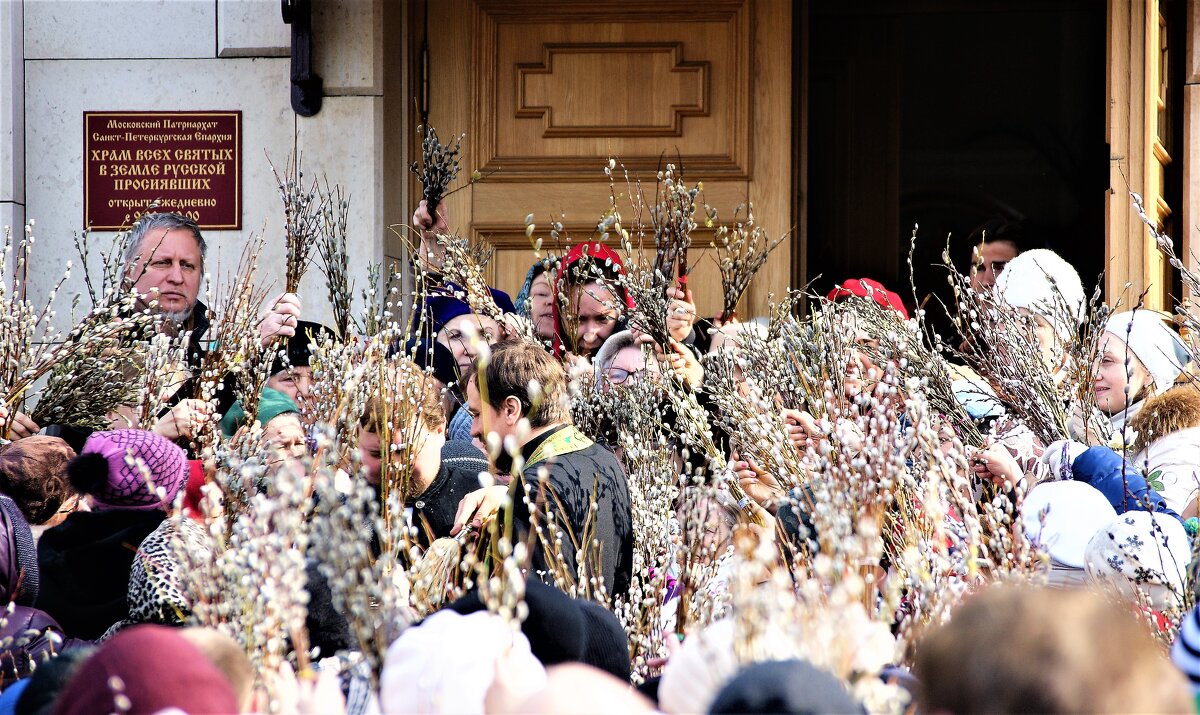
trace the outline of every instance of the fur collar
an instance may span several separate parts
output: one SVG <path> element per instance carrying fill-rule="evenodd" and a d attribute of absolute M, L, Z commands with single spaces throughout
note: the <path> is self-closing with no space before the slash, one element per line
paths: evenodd
<path fill-rule="evenodd" d="M 1137 434 L 1135 451 L 1141 451 L 1151 443 L 1165 435 L 1191 427 L 1200 426 L 1200 388 L 1189 383 L 1178 385 L 1160 394 L 1146 400 L 1139 412 L 1130 422 L 1130 426 Z"/>

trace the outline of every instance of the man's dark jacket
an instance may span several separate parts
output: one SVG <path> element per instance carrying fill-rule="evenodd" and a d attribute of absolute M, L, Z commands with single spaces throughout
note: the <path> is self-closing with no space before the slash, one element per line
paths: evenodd
<path fill-rule="evenodd" d="M 631 506 L 626 476 L 618 460 L 608 449 L 593 442 L 571 425 L 562 425 L 540 435 L 523 446 L 521 453 L 526 462 L 523 472 L 509 487 L 513 500 L 513 523 L 521 540 L 528 538 L 532 522 L 528 499 L 541 515 L 552 510 L 561 536 L 561 544 L 544 544 L 534 540 L 531 556 L 531 569 L 545 582 L 554 584 L 547 560 L 555 560 L 575 577 L 578 563 L 576 543 L 580 543 L 586 533 L 590 542 L 598 542 L 600 550 L 599 571 L 610 597 L 627 594 L 632 576 L 633 542 Z M 539 516 L 542 533 L 549 537 L 544 519 Z M 593 518 L 591 510 L 593 493 L 597 504 Z M 556 443 L 558 448 L 546 449 Z"/>

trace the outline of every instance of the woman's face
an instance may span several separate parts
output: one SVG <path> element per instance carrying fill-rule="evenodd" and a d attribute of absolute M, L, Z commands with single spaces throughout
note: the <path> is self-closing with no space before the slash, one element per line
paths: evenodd
<path fill-rule="evenodd" d="M 307 445 L 305 432 L 298 413 L 284 413 L 273 418 L 264 427 L 259 446 L 271 456 L 272 461 L 283 459 L 299 459 L 304 457 L 307 452 Z"/>
<path fill-rule="evenodd" d="M 879 341 L 867 333 L 853 313 L 847 313 L 844 319 L 850 321 L 848 326 L 855 338 L 855 343 L 852 347 L 843 382 L 843 392 L 848 399 L 852 399 L 864 392 L 873 391 L 883 376 L 883 371 L 873 360 L 871 355 L 876 354 L 879 348 Z"/>
<path fill-rule="evenodd" d="M 530 316 L 534 324 L 535 330 L 539 337 L 545 339 L 553 339 L 554 333 L 553 294 L 547 275 L 544 271 L 533 281 L 530 291 Z"/>
<path fill-rule="evenodd" d="M 393 465 L 403 465 L 405 460 L 410 460 L 411 471 L 404 498 L 411 499 L 421 495 L 437 477 L 441 464 L 441 450 L 446 441 L 444 425 L 432 430 L 422 424 L 416 423 L 403 430 L 393 430 L 391 437 L 394 450 L 388 450 Z M 379 435 L 359 428 L 359 446 L 361 462 L 365 470 L 367 482 L 373 486 L 380 486 L 384 453 Z"/>
<path fill-rule="evenodd" d="M 645 373 L 656 373 L 661 372 L 656 360 L 647 361 L 641 346 L 633 345 L 619 350 L 609 363 L 603 366 L 600 378 L 601 389 L 606 392 L 614 387 L 625 384 L 630 380 L 640 379 Z"/>
<path fill-rule="evenodd" d="M 1058 371 L 1065 359 L 1064 346 L 1058 336 L 1052 324 L 1042 315 L 1032 312 L 1024 308 L 1020 308 L 1017 313 L 1030 319 L 1033 331 L 1044 365 L 1052 372 Z"/>
<path fill-rule="evenodd" d="M 590 355 L 599 349 L 604 340 L 613 334 L 620 315 L 616 298 L 611 290 L 598 282 L 591 282 L 579 287 L 572 287 L 571 292 L 571 303 L 576 309 L 577 322 L 575 330 L 577 352 Z"/>
<path fill-rule="evenodd" d="M 1108 414 L 1114 414 L 1123 410 L 1153 381 L 1146 369 L 1133 353 L 1129 351 L 1126 343 L 1118 336 L 1111 332 L 1105 332 L 1099 340 L 1097 360 L 1093 375 L 1093 389 L 1097 406 L 1102 411 Z"/>
<path fill-rule="evenodd" d="M 312 381 L 312 372 L 310 367 L 304 366 L 298 366 L 280 371 L 268 379 L 266 386 L 288 395 L 297 405 L 301 405 L 303 401 L 307 398 Z"/>
<path fill-rule="evenodd" d="M 472 365 L 476 356 L 476 351 L 472 341 L 481 340 L 490 346 L 503 338 L 499 324 L 490 317 L 473 314 L 464 314 L 447 321 L 437 336 L 437 341 L 450 349 L 461 374 L 467 371 Z"/>

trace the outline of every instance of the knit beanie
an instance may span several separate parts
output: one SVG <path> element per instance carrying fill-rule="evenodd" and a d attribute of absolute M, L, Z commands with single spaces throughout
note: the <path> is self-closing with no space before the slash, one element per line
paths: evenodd
<path fill-rule="evenodd" d="M 83 663 L 55 702 L 53 715 L 81 715 L 93 713 L 123 712 L 135 715 L 154 713 L 170 709 L 190 713 L 235 713 L 240 709 L 228 680 L 204 655 L 173 628 L 154 625 L 141 625 L 124 630 L 105 643 Z M 121 695 L 128 699 L 127 707 L 118 707 L 114 683 L 119 683 Z"/>
<path fill-rule="evenodd" d="M 142 430 L 125 429 L 92 433 L 80 455 L 69 464 L 68 473 L 72 485 L 81 493 L 92 496 L 92 510 L 121 509 L 149 510 L 169 508 L 187 479 L 188 466 L 185 454 L 181 448 L 156 433 Z"/>
<path fill-rule="evenodd" d="M 1172 515 L 1142 511 L 1128 511 L 1094 534 L 1088 543 L 1085 553 L 1087 571 L 1092 578 L 1113 584 L 1126 596 L 1133 599 L 1135 588 L 1145 593 L 1154 609 L 1162 611 L 1177 608 L 1182 604 L 1191 553 L 1191 545 L 1182 523 Z"/>
<path fill-rule="evenodd" d="M 533 655 L 546 666 L 569 662 L 583 661 L 588 624 L 577 602 L 559 590 L 531 577 L 526 583 L 525 600 L 528 614 L 521 625 L 522 632 L 528 640 Z M 446 609 L 465 615 L 487 610 L 476 591 L 472 591 L 449 605 Z"/>
<path fill-rule="evenodd" d="M 474 312 L 468 302 L 456 296 L 463 294 L 462 289 L 452 284 L 448 284 L 446 293 L 433 293 L 425 297 L 425 319 L 430 322 L 427 328 L 428 334 L 435 335 L 451 320 L 462 315 L 470 314 Z M 516 309 L 509 295 L 503 291 L 493 288 L 488 289 L 498 308 L 505 314 L 516 313 Z"/>
<path fill-rule="evenodd" d="M 299 409 L 291 397 L 284 393 L 269 387 L 265 387 L 261 390 L 256 420 L 263 428 L 273 418 L 285 413 L 298 413 Z M 220 423 L 223 434 L 227 437 L 232 437 L 240 426 L 246 422 L 246 415 L 240 402 L 234 403 L 222 418 Z"/>
<path fill-rule="evenodd" d="M 581 610 L 585 627 L 585 645 L 580 661 L 610 674 L 624 682 L 628 682 L 631 675 L 631 664 L 629 653 L 628 636 L 615 615 L 596 601 L 578 600 L 576 602 Z"/>
<path fill-rule="evenodd" d="M 832 674 L 801 660 L 758 662 L 742 670 L 720 690 L 709 709 L 709 714 L 760 713 L 785 713 L 791 715 L 802 715 L 826 713 L 864 713 L 864 709 L 850 694 L 843 683 Z"/>
<path fill-rule="evenodd" d="M 574 599 L 558 589 L 531 577 L 526 583 L 525 602 L 528 613 L 521 626 L 534 656 L 546 667 L 564 663 L 580 662 L 600 669 L 624 681 L 629 681 L 631 669 L 627 635 L 614 614 L 599 603 L 583 599 Z M 446 607 L 462 615 L 479 612 L 486 609 L 476 592 L 472 591 Z"/>
<path fill-rule="evenodd" d="M 854 278 L 845 280 L 841 285 L 836 287 L 827 295 L 827 299 L 833 302 L 838 302 L 851 297 L 869 298 L 883 307 L 897 312 L 903 319 L 907 320 L 909 315 L 899 294 L 889 290 L 878 281 L 870 278 Z"/>
<path fill-rule="evenodd" d="M 1011 261 L 997 279 L 995 286 L 996 293 L 1009 305 L 1015 308 L 1023 308 L 1044 318 L 1052 325 L 1060 340 L 1066 341 L 1073 337 L 1084 314 L 1085 296 L 1081 281 L 1075 269 L 1057 254 L 1047 249 L 1034 249 L 1021 254 Z"/>
<path fill-rule="evenodd" d="M 298 321 L 295 334 L 287 338 L 286 344 L 277 350 L 270 371 L 272 376 L 287 369 L 297 367 L 309 367 L 312 353 L 312 344 L 323 340 L 326 336 L 337 342 L 336 333 L 331 329 L 319 323 L 308 321 Z"/>
<path fill-rule="evenodd" d="M 455 385 L 455 390 L 461 392 L 456 384 L 459 379 L 458 367 L 452 351 L 444 345 L 433 340 L 423 340 L 417 337 L 413 337 L 404 344 L 402 352 L 398 349 L 387 357 L 391 358 L 395 353 L 409 356 L 418 367 L 432 374 L 434 378 L 447 387 Z"/>
<path fill-rule="evenodd" d="M 1127 345 L 1129 350 L 1147 370 L 1153 378 L 1156 391 L 1162 392 L 1170 388 L 1191 358 L 1189 350 L 1181 338 L 1158 313 L 1147 310 L 1119 312 L 1110 317 L 1104 329 L 1117 336 Z"/>
<path fill-rule="evenodd" d="M 299 408 L 289 395 L 271 388 L 264 388 L 261 395 L 256 416 L 257 422 L 264 427 L 273 419 L 279 415 L 299 412 Z"/>

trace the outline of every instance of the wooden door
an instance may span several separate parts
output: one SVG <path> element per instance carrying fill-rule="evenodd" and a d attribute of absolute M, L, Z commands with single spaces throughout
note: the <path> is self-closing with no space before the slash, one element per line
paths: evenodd
<path fill-rule="evenodd" d="M 561 219 L 575 240 L 587 240 L 610 200 L 603 166 L 611 156 L 651 185 L 660 162 L 682 162 L 688 182 L 703 181 L 705 199 L 725 216 L 750 199 L 757 219 L 774 237 L 791 230 L 792 85 L 791 7 L 775 0 L 723 0 L 696 2 L 493 0 L 438 0 L 412 4 L 410 44 L 418 55 L 427 26 L 428 55 L 424 65 L 427 87 L 429 121 L 443 137 L 465 131 L 465 168 L 478 168 L 488 178 L 447 198 L 452 230 L 489 240 L 497 249 L 488 277 L 492 284 L 515 296 L 534 257 L 523 219 L 532 212 L 543 237 L 551 219 Z M 691 281 L 701 315 L 715 315 L 722 305 L 719 275 L 708 249 L 710 233 L 697 234 L 689 260 L 697 265 Z M 770 292 L 780 293 L 789 284 L 792 246 L 787 241 L 777 249 L 742 303 L 741 315 L 764 314 Z M 617 204 L 630 224 L 628 201 Z M 414 132 L 409 152 L 420 155 Z M 418 83 L 411 95 L 423 96 Z"/>
<path fill-rule="evenodd" d="M 1156 245 L 1155 240 L 1132 208 L 1128 191 L 1142 194 L 1147 216 L 1175 239 L 1176 252 L 1191 264 L 1193 227 L 1177 219 L 1180 209 L 1186 210 L 1178 158 L 1185 152 L 1181 130 L 1184 70 L 1181 61 L 1194 38 L 1185 39 L 1181 26 L 1188 21 L 1181 6 L 1158 0 L 1109 0 L 1109 62 L 1107 134 L 1110 146 L 1110 192 L 1108 196 L 1106 252 L 1110 265 L 1106 280 L 1108 303 L 1120 297 L 1126 309 L 1134 305 L 1145 291 L 1144 307 L 1170 311 L 1174 299 L 1183 298 L 1173 280 L 1173 271 Z"/>

